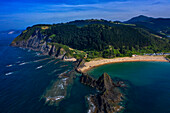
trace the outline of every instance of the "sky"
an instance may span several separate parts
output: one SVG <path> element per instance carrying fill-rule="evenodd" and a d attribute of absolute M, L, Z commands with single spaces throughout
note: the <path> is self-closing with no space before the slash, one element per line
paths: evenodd
<path fill-rule="evenodd" d="M 115 20 L 124 21 L 125 21 L 133 17 L 140 15 L 146 15 L 146 16 L 158 18 L 159 17 L 166 18 L 170 18 L 170 0 L 0 0 L 0 31 L 4 30 L 15 29 L 24 29 L 29 26 L 31 26 L 37 24 L 50 24 L 70 21 L 84 19 L 103 19 L 115 21 Z"/>

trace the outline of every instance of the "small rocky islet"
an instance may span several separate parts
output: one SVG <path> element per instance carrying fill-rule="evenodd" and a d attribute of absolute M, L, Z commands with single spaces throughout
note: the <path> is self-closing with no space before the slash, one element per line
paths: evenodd
<path fill-rule="evenodd" d="M 89 95 L 91 96 L 87 97 L 89 104 L 89 112 L 92 113 L 112 113 L 121 111 L 124 108 L 120 105 L 119 105 L 122 100 L 123 96 L 123 95 L 120 90 L 119 87 L 124 87 L 124 86 L 123 82 L 121 82 L 114 83 L 110 77 L 107 73 L 104 73 L 96 80 L 87 74 L 82 74 L 81 79 L 80 77 L 80 82 L 84 84 L 94 88 L 98 90 L 100 92 L 94 95 Z M 120 84 L 122 83 L 122 85 Z"/>

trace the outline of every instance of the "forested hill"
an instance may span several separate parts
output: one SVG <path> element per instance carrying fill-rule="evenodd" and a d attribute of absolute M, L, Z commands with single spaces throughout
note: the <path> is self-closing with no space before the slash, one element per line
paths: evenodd
<path fill-rule="evenodd" d="M 82 27 L 86 25 L 97 24 L 99 24 L 111 26 L 119 26 L 123 24 L 124 23 L 122 23 L 119 21 L 108 21 L 103 19 L 97 20 L 99 19 L 89 19 L 85 20 L 77 20 L 65 23 L 68 25 L 75 25 L 79 27 Z M 128 24 L 131 25 L 133 24 Z"/>
<path fill-rule="evenodd" d="M 148 28 L 154 31 L 163 35 L 170 35 L 170 18 L 154 18 L 141 15 L 136 17 L 135 17 L 125 22 L 125 23 L 134 24 L 135 24 L 142 27 Z"/>
<path fill-rule="evenodd" d="M 41 40 L 50 43 L 57 43 L 61 44 L 66 45 L 74 49 L 82 50 L 86 52 L 93 57 L 99 57 L 97 56 L 104 57 L 127 56 L 128 56 L 135 53 L 144 53 L 161 52 L 165 52 L 170 51 L 170 45 L 169 40 L 166 39 L 156 35 L 152 34 L 145 30 L 141 28 L 135 27 L 131 25 L 125 25 L 118 23 L 116 23 L 121 25 L 115 25 L 115 23 L 106 21 L 96 20 L 95 19 L 95 24 L 92 24 L 94 21 L 92 22 L 87 20 L 85 21 L 78 21 L 76 26 L 76 21 L 64 24 L 42 25 L 36 25 L 32 27 L 29 27 L 12 42 L 14 43 L 20 41 L 29 39 L 30 37 L 34 35 L 37 30 L 40 31 L 41 34 L 45 36 L 45 38 Z M 85 24 L 85 22 L 87 23 L 89 24 Z"/>

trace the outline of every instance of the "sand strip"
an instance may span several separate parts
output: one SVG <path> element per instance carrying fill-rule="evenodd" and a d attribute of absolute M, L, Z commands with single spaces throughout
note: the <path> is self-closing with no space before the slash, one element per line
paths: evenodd
<path fill-rule="evenodd" d="M 136 56 L 134 57 L 124 57 L 109 59 L 105 59 L 93 60 L 89 62 L 87 62 L 84 64 L 85 66 L 81 68 L 78 68 L 79 71 L 84 72 L 85 72 L 95 67 L 107 64 L 115 63 L 126 62 L 135 62 L 146 61 L 150 61 L 165 62 L 169 62 L 165 57 L 161 56 Z"/>

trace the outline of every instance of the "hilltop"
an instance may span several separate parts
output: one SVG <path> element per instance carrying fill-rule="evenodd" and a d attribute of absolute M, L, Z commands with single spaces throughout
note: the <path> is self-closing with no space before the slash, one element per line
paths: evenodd
<path fill-rule="evenodd" d="M 149 17 L 142 15 L 135 17 L 125 22 L 126 23 L 133 24 L 137 24 L 135 25 L 139 26 L 143 28 L 146 28 L 152 30 L 165 36 L 168 35 L 170 35 L 170 18 L 155 18 Z"/>
<path fill-rule="evenodd" d="M 50 25 L 42 24 L 36 25 L 29 27 L 18 36 L 14 40 L 11 45 L 14 46 L 22 47 L 31 49 L 41 51 L 45 54 L 55 56 L 63 59 L 68 58 L 73 58 L 73 57 L 77 59 L 81 58 L 85 58 L 89 59 L 98 57 L 109 58 L 125 56 L 130 56 L 133 54 L 149 53 L 158 52 L 169 52 L 170 48 L 170 44 L 168 39 L 162 37 L 134 24 L 121 23 L 117 21 L 115 22 L 104 20 L 89 19 L 91 20 L 78 20 L 66 23 L 56 24 Z"/>

